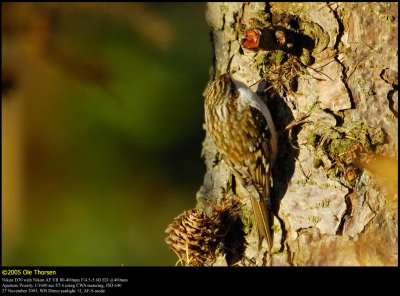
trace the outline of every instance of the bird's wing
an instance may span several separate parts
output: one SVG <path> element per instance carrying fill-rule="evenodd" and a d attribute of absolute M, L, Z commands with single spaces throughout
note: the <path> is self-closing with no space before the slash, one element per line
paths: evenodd
<path fill-rule="evenodd" d="M 248 115 L 243 118 L 243 129 L 245 132 L 248 140 L 249 150 L 250 151 L 249 156 L 246 161 L 246 165 L 248 172 L 251 176 L 252 182 L 264 199 L 268 199 L 269 195 L 271 179 L 271 168 L 273 159 L 271 141 L 272 135 L 265 118 L 261 111 L 253 107 L 249 107 L 250 112 L 247 112 Z"/>
<path fill-rule="evenodd" d="M 255 221 L 257 225 L 260 246 L 262 242 L 262 238 L 266 239 L 269 249 L 272 247 L 272 238 L 270 226 L 269 215 L 265 202 L 270 197 L 271 171 L 271 163 L 273 155 L 271 139 L 272 135 L 265 118 L 261 111 L 249 105 L 249 109 L 244 112 L 240 122 L 241 139 L 245 142 L 246 149 L 242 149 L 241 162 L 234 161 L 233 159 L 227 161 L 232 169 L 235 176 L 251 195 L 251 203 L 253 208 Z"/>

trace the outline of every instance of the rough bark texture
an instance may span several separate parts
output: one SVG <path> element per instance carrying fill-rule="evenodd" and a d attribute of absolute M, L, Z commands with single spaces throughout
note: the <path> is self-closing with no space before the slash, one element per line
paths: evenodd
<path fill-rule="evenodd" d="M 249 202 L 241 199 L 241 188 L 234 182 L 224 162 L 219 160 L 215 146 L 207 134 L 203 147 L 203 155 L 207 168 L 204 183 L 197 194 L 198 208 L 210 215 L 218 208 L 226 208 L 229 200 L 239 201 L 240 206 L 232 210 L 227 232 L 215 254 L 214 265 L 398 265 L 397 160 L 398 156 L 397 93 L 398 43 L 398 3 L 208 3 L 206 19 L 212 31 L 215 54 L 214 74 L 218 75 L 227 71 L 229 61 L 232 57 L 230 69 L 236 79 L 250 85 L 264 78 L 252 88 L 266 101 L 273 115 L 279 135 L 279 156 L 273 171 L 272 201 L 274 244 L 271 254 L 266 253 L 266 245 L 259 251 Z M 268 49 L 268 43 L 250 50 L 242 46 L 247 30 L 255 28 L 265 37 L 269 28 L 281 28 L 287 35 L 283 43 L 293 43 L 297 51 L 287 51 L 283 48 Z M 307 114 L 306 122 L 291 129 L 291 141 L 285 128 L 292 120 L 301 118 Z"/>

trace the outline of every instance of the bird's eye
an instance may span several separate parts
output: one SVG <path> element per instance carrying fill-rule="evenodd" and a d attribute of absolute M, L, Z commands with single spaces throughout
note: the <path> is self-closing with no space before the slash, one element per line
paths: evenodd
<path fill-rule="evenodd" d="M 235 98 L 237 98 L 239 96 L 239 92 L 234 84 L 235 83 L 231 83 L 230 87 L 231 91 L 231 95 Z"/>

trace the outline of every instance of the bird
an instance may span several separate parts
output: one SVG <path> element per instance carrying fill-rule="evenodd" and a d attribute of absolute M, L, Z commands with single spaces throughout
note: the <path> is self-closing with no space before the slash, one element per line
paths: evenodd
<path fill-rule="evenodd" d="M 206 129 L 213 141 L 220 155 L 229 168 L 231 172 L 249 194 L 253 211 L 259 239 L 259 249 L 264 238 L 267 242 L 268 250 L 271 250 L 273 242 L 271 231 L 269 213 L 266 207 L 266 203 L 270 197 L 270 191 L 272 183 L 271 170 L 277 156 L 277 135 L 271 114 L 266 104 L 261 100 L 259 96 L 243 83 L 232 78 L 232 74 L 228 72 L 215 78 L 208 85 L 203 93 L 205 98 L 204 103 Z"/>

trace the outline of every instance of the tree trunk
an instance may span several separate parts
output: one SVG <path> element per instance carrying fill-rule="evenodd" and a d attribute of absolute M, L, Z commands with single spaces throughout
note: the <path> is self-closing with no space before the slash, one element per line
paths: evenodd
<path fill-rule="evenodd" d="M 220 160 L 212 139 L 207 135 L 203 145 L 203 155 L 207 168 L 204 182 L 197 195 L 197 209 L 211 217 L 218 213 L 229 211 L 229 219 L 217 247 L 210 250 L 214 253 L 203 265 L 398 265 L 397 159 L 398 155 L 397 121 L 398 81 L 397 29 L 398 3 L 241 3 L 207 3 L 206 19 L 212 31 L 215 56 L 212 76 L 224 74 L 229 68 L 234 78 L 252 87 L 267 104 L 272 114 L 279 136 L 278 158 L 273 169 L 272 203 L 270 209 L 273 219 L 274 244 L 270 253 L 264 245 L 260 250 L 249 201 L 241 198 L 241 189 L 234 181 L 224 162 Z"/>

